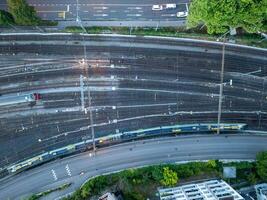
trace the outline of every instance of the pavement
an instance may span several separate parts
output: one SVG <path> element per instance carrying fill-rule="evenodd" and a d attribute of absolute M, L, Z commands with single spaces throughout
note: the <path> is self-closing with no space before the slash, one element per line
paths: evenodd
<path fill-rule="evenodd" d="M 96 156 L 92 156 L 89 152 L 87 152 L 74 156 L 54 161 L 16 175 L 0 182 L 0 200 L 13 199 L 20 199 L 28 196 L 33 193 L 39 192 L 54 188 L 65 183 L 73 183 L 71 187 L 63 191 L 53 193 L 44 199 L 55 199 L 71 192 L 80 187 L 84 181 L 91 177 L 124 169 L 154 164 L 171 163 L 182 161 L 198 160 L 221 159 L 241 160 L 254 159 L 257 152 L 267 150 L 267 136 L 229 135 L 216 135 L 210 136 L 198 136 L 161 138 L 127 143 L 98 150 Z"/>
<path fill-rule="evenodd" d="M 0 158 L 0 168 L 13 163 L 56 148 L 91 138 L 91 131 L 90 116 L 81 110 L 81 98 L 80 75 L 89 76 L 89 81 L 84 78 L 84 94 L 85 108 L 89 110 L 88 95 L 90 89 L 93 124 L 97 138 L 103 136 L 120 132 L 170 125 L 193 123 L 217 123 L 218 102 L 221 62 L 221 43 L 199 41 L 184 39 L 161 39 L 157 37 L 101 36 L 96 35 L 86 36 L 74 34 L 1 34 L 0 39 L 0 89 L 2 97 L 9 95 L 26 94 L 37 92 L 41 94 L 42 100 L 35 105 L 21 104 L 0 107 L 0 125 L 1 129 L 0 142 L 1 147 Z M 267 71 L 266 50 L 235 45 L 227 45 L 226 47 L 222 118 L 222 123 L 247 123 L 250 130 L 266 131 L 267 125 L 267 102 L 266 81 Z M 86 53 L 88 68 L 81 64 L 85 54 Z M 231 79 L 233 84 L 229 84 Z"/>
<path fill-rule="evenodd" d="M 67 26 L 80 26 L 76 21 L 77 17 L 83 22 L 84 26 L 117 26 L 140 27 L 180 26 L 184 25 L 186 18 L 177 18 L 176 14 L 180 11 L 184 11 L 188 10 L 188 0 L 173 0 L 165 1 L 145 0 L 147 1 L 133 0 L 122 1 L 114 0 L 105 1 L 91 0 L 67 0 L 56 2 L 49 0 L 28 0 L 29 5 L 34 7 L 38 16 L 45 20 L 55 20 L 59 22 L 58 29 L 61 29 Z M 178 5 L 173 9 L 164 9 L 160 11 L 152 11 L 152 5 L 157 4 L 165 4 L 167 3 L 174 3 Z M 7 9 L 6 0 L 0 0 L 0 9 Z"/>

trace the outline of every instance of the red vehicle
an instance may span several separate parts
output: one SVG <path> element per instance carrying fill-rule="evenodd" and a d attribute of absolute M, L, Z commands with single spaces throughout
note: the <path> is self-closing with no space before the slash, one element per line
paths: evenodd
<path fill-rule="evenodd" d="M 33 93 L 35 101 L 37 101 L 41 99 L 41 94 L 39 93 Z"/>

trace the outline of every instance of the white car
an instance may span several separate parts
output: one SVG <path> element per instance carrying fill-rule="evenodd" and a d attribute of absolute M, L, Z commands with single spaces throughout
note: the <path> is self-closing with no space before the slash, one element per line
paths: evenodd
<path fill-rule="evenodd" d="M 166 4 L 166 9 L 175 9 L 176 8 L 176 4 Z"/>
<path fill-rule="evenodd" d="M 188 12 L 186 11 L 180 11 L 182 12 L 177 12 L 177 16 L 178 18 L 183 17 L 187 17 L 188 16 Z"/>
<path fill-rule="evenodd" d="M 161 5 L 153 5 L 152 8 L 152 10 L 156 11 L 160 11 L 163 10 L 163 6 Z"/>

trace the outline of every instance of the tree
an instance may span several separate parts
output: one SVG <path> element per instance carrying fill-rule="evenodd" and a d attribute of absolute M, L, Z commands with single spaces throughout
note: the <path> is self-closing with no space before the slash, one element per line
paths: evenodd
<path fill-rule="evenodd" d="M 261 179 L 264 179 L 262 180 L 267 181 L 267 152 L 261 152 L 257 154 L 256 159 L 256 167 L 257 173 Z"/>
<path fill-rule="evenodd" d="M 210 168 L 216 168 L 217 166 L 216 160 L 210 160 L 207 162 L 207 166 Z"/>
<path fill-rule="evenodd" d="M 163 170 L 163 179 L 161 180 L 161 184 L 165 186 L 174 186 L 178 181 L 177 173 L 169 169 L 169 167 L 164 167 Z"/>
<path fill-rule="evenodd" d="M 202 23 L 206 25 L 209 33 L 223 33 L 227 31 L 231 28 L 242 28 L 249 32 L 254 33 L 262 29 L 267 18 L 267 10 L 266 12 L 267 4 L 267 0 L 193 0 L 190 6 L 188 20 L 188 27 L 194 27 Z"/>
<path fill-rule="evenodd" d="M 8 8 L 9 11 L 13 16 L 16 24 L 21 25 L 37 25 L 39 24 L 41 20 L 40 19 L 36 14 L 36 12 L 32 6 L 29 6 L 25 0 L 7 0 Z"/>
<path fill-rule="evenodd" d="M 250 173 L 247 177 L 247 178 L 249 182 L 249 183 L 253 185 L 257 183 L 257 178 L 255 174 L 254 173 Z"/>
<path fill-rule="evenodd" d="M 14 22 L 14 20 L 11 14 L 3 10 L 0 10 L 0 25 L 6 25 L 13 24 Z"/>
<path fill-rule="evenodd" d="M 162 166 L 154 166 L 152 172 L 152 177 L 155 181 L 159 183 L 163 178 L 161 167 Z"/>

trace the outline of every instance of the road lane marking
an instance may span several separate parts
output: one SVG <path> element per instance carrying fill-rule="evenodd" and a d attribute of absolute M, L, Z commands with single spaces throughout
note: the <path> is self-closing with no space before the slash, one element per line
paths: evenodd
<path fill-rule="evenodd" d="M 93 9 L 100 9 L 105 10 L 109 8 L 104 6 L 102 7 L 93 7 Z"/>
<path fill-rule="evenodd" d="M 70 175 L 71 177 L 71 171 L 68 164 L 65 166 L 66 171 L 69 177 Z"/>
<path fill-rule="evenodd" d="M 127 7 L 127 9 L 132 10 L 141 10 L 143 8 L 141 7 Z"/>
<path fill-rule="evenodd" d="M 57 177 L 56 173 L 54 169 L 51 170 L 52 174 L 52 175 L 55 181 L 57 181 L 58 178 Z"/>
<path fill-rule="evenodd" d="M 143 15 L 141 14 L 127 14 L 127 16 L 132 17 L 138 17 Z"/>
<path fill-rule="evenodd" d="M 92 16 L 101 17 L 105 17 L 109 15 L 107 14 L 95 14 Z"/>
<path fill-rule="evenodd" d="M 177 15 L 175 14 L 163 14 L 160 16 L 167 17 L 172 17 Z"/>

